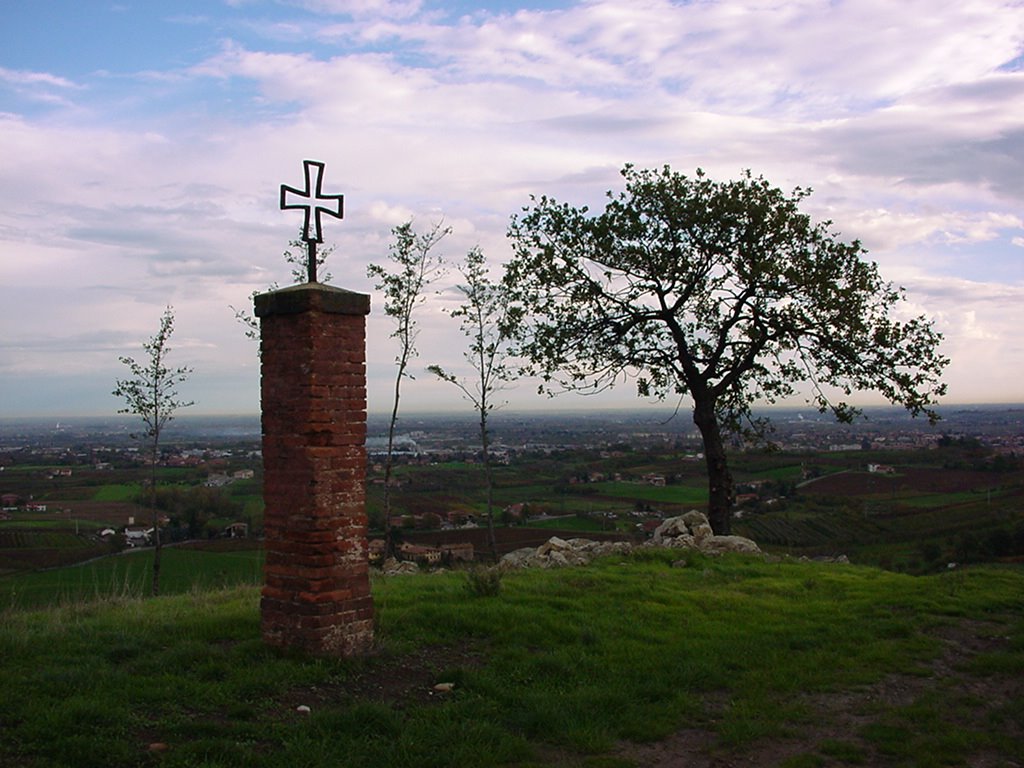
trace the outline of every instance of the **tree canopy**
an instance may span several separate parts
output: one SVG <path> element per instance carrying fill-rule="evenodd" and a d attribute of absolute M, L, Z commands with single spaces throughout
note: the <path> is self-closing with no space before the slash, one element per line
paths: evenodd
<path fill-rule="evenodd" d="M 546 390 L 598 391 L 634 376 L 640 395 L 693 400 L 694 420 L 703 435 L 709 472 L 709 516 L 717 533 L 728 533 L 733 490 L 722 443 L 722 432 L 760 426 L 751 417 L 751 406 L 803 394 L 818 408 L 848 422 L 859 412 L 847 399 L 856 392 L 875 391 L 913 413 L 938 418 L 931 405 L 946 391 L 939 377 L 948 360 L 938 352 L 941 336 L 926 317 L 905 317 L 903 290 L 883 280 L 858 240 L 843 242 L 828 221 L 814 222 L 798 208 L 811 191 L 797 188 L 789 195 L 747 171 L 737 180 L 716 182 L 699 169 L 692 178 L 670 169 L 644 170 L 624 167 L 625 191 L 610 193 L 602 214 L 540 196 L 513 218 L 508 232 L 516 252 L 506 271 L 505 285 L 523 311 L 518 350 L 544 378 Z"/>

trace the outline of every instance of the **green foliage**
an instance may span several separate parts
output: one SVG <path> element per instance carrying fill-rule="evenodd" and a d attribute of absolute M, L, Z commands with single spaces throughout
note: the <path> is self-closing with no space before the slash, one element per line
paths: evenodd
<path fill-rule="evenodd" d="M 118 413 L 135 415 L 141 419 L 146 429 L 145 436 L 153 440 L 154 452 L 159 444 L 160 432 L 178 409 L 190 406 L 193 402 L 180 399 L 176 387 L 186 381 L 192 369 L 184 366 L 173 368 L 167 366 L 166 359 L 171 350 L 169 344 L 174 325 L 173 310 L 169 305 L 163 313 L 157 333 L 142 345 L 147 358 L 144 364 L 127 355 L 118 358 L 129 370 L 129 378 L 117 380 L 113 395 L 125 400 L 125 406 Z"/>
<path fill-rule="evenodd" d="M 497 560 L 497 549 L 494 533 L 493 497 L 494 487 L 488 425 L 488 418 L 495 405 L 494 398 L 504 385 L 513 379 L 515 373 L 507 359 L 512 324 L 510 296 L 501 285 L 489 279 L 484 253 L 478 248 L 474 248 L 467 254 L 464 264 L 459 268 L 466 283 L 457 285 L 455 290 L 464 297 L 464 302 L 451 312 L 451 317 L 460 319 L 460 328 L 469 341 L 464 357 L 474 372 L 470 378 L 460 377 L 435 364 L 428 367 L 431 372 L 443 380 L 454 385 L 473 406 L 478 415 L 482 456 L 487 487 L 486 514 L 492 556 Z"/>
<path fill-rule="evenodd" d="M 766 425 L 751 418 L 752 402 L 773 403 L 797 394 L 799 385 L 811 385 L 810 399 L 821 409 L 849 421 L 858 412 L 843 399 L 856 391 L 878 391 L 889 401 L 936 419 L 930 405 L 946 391 L 939 378 L 948 361 L 936 351 L 941 338 L 925 317 L 894 321 L 904 300 L 901 290 L 883 281 L 857 241 L 842 242 L 826 222 L 814 223 L 798 207 L 811 192 L 797 188 L 790 196 L 747 171 L 738 181 L 713 182 L 700 169 L 692 179 L 669 169 L 640 170 L 624 167 L 625 192 L 609 194 L 604 212 L 597 215 L 547 197 L 535 198 L 509 226 L 516 254 L 507 267 L 505 286 L 521 313 L 517 349 L 544 378 L 543 390 L 599 391 L 633 376 L 640 396 L 693 399 L 695 422 L 702 433 L 708 470 L 709 516 L 716 532 L 727 533 L 733 492 L 721 431 L 763 435 Z"/>
<path fill-rule="evenodd" d="M 182 537 L 192 539 L 208 537 L 207 523 L 216 519 L 226 519 L 230 521 L 238 517 L 243 507 L 222 489 L 203 486 L 197 486 L 185 488 L 178 486 L 157 488 L 155 496 L 155 507 L 167 514 L 172 528 L 178 530 Z"/>
<path fill-rule="evenodd" d="M 425 292 L 430 283 L 442 274 L 443 262 L 434 249 L 451 230 L 438 223 L 424 233 L 416 233 L 410 220 L 391 230 L 395 240 L 389 248 L 389 267 L 371 263 L 367 269 L 367 276 L 378 281 L 374 288 L 384 293 L 384 313 L 395 321 L 395 328 L 390 336 L 398 340 L 399 346 L 396 362 L 399 368 L 400 376 L 404 376 L 409 360 L 417 355 L 415 344 L 418 331 L 414 310 L 425 300 Z"/>
<path fill-rule="evenodd" d="M 700 397 L 702 387 L 710 387 L 720 416 L 734 418 L 748 414 L 751 401 L 771 402 L 795 394 L 794 383 L 808 381 L 815 385 L 814 402 L 846 418 L 853 410 L 843 402 L 832 403 L 821 386 L 875 390 L 917 414 L 945 390 L 937 380 L 947 361 L 935 352 L 940 337 L 924 317 L 901 324 L 891 319 L 903 293 L 880 279 L 875 265 L 863 260 L 860 242 L 841 243 L 825 221 L 815 224 L 797 207 L 811 192 L 797 188 L 790 196 L 747 171 L 738 181 L 713 182 L 699 170 L 693 179 L 666 168 L 642 171 L 626 166 L 624 193 L 608 193 L 609 203 L 598 216 L 542 196 L 515 218 L 509 230 L 517 255 L 509 267 L 507 285 L 527 309 L 528 335 L 523 348 L 546 374 L 573 388 L 608 384 L 628 370 L 638 371 L 641 393 L 663 396 L 686 394 Z"/>
<path fill-rule="evenodd" d="M 466 590 L 469 595 L 475 597 L 494 597 L 500 594 L 503 574 L 501 570 L 495 567 L 474 567 L 466 570 Z"/>
<path fill-rule="evenodd" d="M 162 431 L 178 409 L 191 406 L 193 402 L 180 399 L 177 387 L 188 379 L 192 369 L 187 367 L 169 368 L 165 362 L 170 350 L 169 342 L 174 326 L 173 307 L 167 306 L 162 316 L 158 331 L 143 347 L 148 359 L 144 364 L 126 355 L 118 359 L 128 367 L 130 374 L 128 379 L 117 379 L 113 395 L 123 399 L 127 406 L 117 412 L 139 416 L 146 428 L 145 436 L 149 439 L 149 450 L 151 507 L 153 511 L 152 525 L 156 547 L 153 561 L 152 594 L 158 595 L 162 543 L 155 499 L 157 480 L 157 462 Z"/>
<path fill-rule="evenodd" d="M 474 372 L 472 379 L 464 379 L 446 371 L 439 365 L 430 365 L 430 370 L 440 378 L 455 385 L 484 418 L 495 406 L 493 396 L 516 375 L 507 362 L 507 350 L 512 330 L 510 297 L 501 284 L 490 280 L 483 251 L 476 247 L 468 252 L 460 271 L 465 282 L 455 286 L 455 291 L 462 296 L 464 302 L 450 313 L 452 317 L 460 320 L 460 328 L 469 341 L 464 357 Z"/>
<path fill-rule="evenodd" d="M 439 222 L 424 233 L 416 233 L 411 220 L 394 228 L 392 232 L 395 239 L 389 248 L 390 266 L 371 264 L 367 267 L 367 276 L 377 280 L 375 289 L 384 293 L 384 312 L 396 323 L 390 338 L 397 339 L 399 349 L 395 357 L 396 372 L 385 462 L 383 513 L 388 549 L 392 548 L 390 523 L 391 517 L 390 481 L 393 465 L 395 431 L 400 407 L 401 384 L 408 375 L 409 362 L 417 356 L 416 341 L 418 333 L 415 310 L 425 299 L 425 292 L 430 283 L 443 273 L 443 260 L 435 251 L 436 246 L 451 230 Z"/>

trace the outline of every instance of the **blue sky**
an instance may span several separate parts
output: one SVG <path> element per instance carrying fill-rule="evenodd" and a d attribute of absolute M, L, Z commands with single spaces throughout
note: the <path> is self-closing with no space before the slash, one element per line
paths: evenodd
<path fill-rule="evenodd" d="M 906 0 L 700 0 L 601 0 L 485 4 L 396 0 L 0 1 L 0 370 L 0 415 L 106 413 L 119 407 L 110 394 L 122 354 L 137 354 L 168 303 L 176 309 L 173 361 L 196 369 L 186 391 L 199 412 L 252 412 L 259 406 L 257 353 L 228 308 L 247 306 L 250 293 L 289 278 L 281 253 L 298 226 L 297 215 L 276 209 L 279 184 L 300 185 L 303 158 L 326 161 L 325 191 L 345 194 L 346 219 L 326 221 L 326 238 L 339 247 L 328 266 L 336 285 L 372 294 L 365 265 L 385 260 L 391 227 L 411 217 L 422 227 L 442 218 L 454 229 L 442 249 L 453 260 L 478 243 L 496 264 L 510 255 L 504 234 L 510 216 L 537 193 L 579 204 L 599 204 L 626 162 L 732 178 L 748 167 L 785 189 L 799 185 L 815 189 L 804 209 L 864 243 L 885 277 L 907 288 L 907 312 L 926 313 L 947 337 L 949 403 L 1024 401 L 1024 346 L 1020 331 L 1024 296 L 1024 7 L 1020 0 Z M 455 323 L 441 311 L 452 298 L 441 284 L 422 309 L 419 364 L 458 368 L 461 343 Z M 377 310 L 369 322 L 370 409 L 387 409 L 393 355 L 387 322 Z M 407 407 L 462 408 L 454 389 L 423 374 L 406 387 Z M 514 407 L 550 407 L 526 383 L 506 394 Z M 635 404 L 628 384 L 601 404 Z M 594 404 L 562 397 L 557 408 Z"/>

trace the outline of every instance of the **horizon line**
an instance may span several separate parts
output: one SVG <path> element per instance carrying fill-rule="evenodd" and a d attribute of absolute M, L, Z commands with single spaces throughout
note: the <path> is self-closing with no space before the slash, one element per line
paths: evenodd
<path fill-rule="evenodd" d="M 648 410 L 677 410 L 684 413 L 691 409 L 656 403 L 631 406 L 617 405 L 601 405 L 588 407 L 574 406 L 563 408 L 521 408 L 495 409 L 490 415 L 514 414 L 535 415 L 556 415 L 567 412 L 579 413 L 584 412 L 604 413 L 615 412 L 632 412 Z M 33 419 L 37 420 L 90 419 L 133 420 L 139 418 L 132 414 L 98 412 L 92 413 L 62 413 L 51 412 L 10 415 L 0 415 L 0 422 Z M 242 412 L 213 411 L 183 413 L 174 417 L 173 421 L 207 418 L 260 418 L 261 412 L 257 410 Z M 982 402 L 978 401 L 950 403 L 933 406 L 937 411 L 952 408 L 994 408 L 1013 409 L 1024 408 L 1024 401 Z M 417 409 L 399 412 L 399 417 L 441 415 L 476 415 L 476 409 L 455 408 Z M 757 406 L 751 410 L 808 410 L 819 412 L 818 408 L 810 404 L 773 404 Z M 860 410 L 906 410 L 903 406 L 886 403 L 856 406 Z M 366 411 L 368 417 L 390 416 L 390 410 Z"/>

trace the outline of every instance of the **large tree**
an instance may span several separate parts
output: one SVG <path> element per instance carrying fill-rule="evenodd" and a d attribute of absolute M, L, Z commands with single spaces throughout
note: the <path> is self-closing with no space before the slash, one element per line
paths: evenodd
<path fill-rule="evenodd" d="M 798 206 L 811 192 L 798 188 L 788 195 L 747 171 L 738 180 L 716 183 L 699 170 L 691 178 L 670 169 L 642 170 L 624 167 L 625 191 L 609 193 L 604 213 L 596 214 L 543 196 L 512 218 L 509 234 L 516 252 L 506 271 L 505 284 L 525 313 L 519 350 L 544 377 L 544 388 L 597 391 L 634 375 L 640 395 L 691 399 L 694 421 L 702 436 L 709 483 L 708 515 L 716 533 L 729 533 L 734 491 L 723 439 L 730 432 L 764 427 L 750 415 L 753 403 L 773 403 L 801 392 L 820 409 L 848 422 L 860 412 L 847 401 L 856 392 L 875 391 L 914 414 L 937 418 L 931 407 L 946 390 L 939 377 L 948 360 L 937 352 L 941 337 L 925 317 L 902 318 L 904 291 L 883 280 L 858 241 L 842 242 L 827 221 L 814 223 Z"/>

